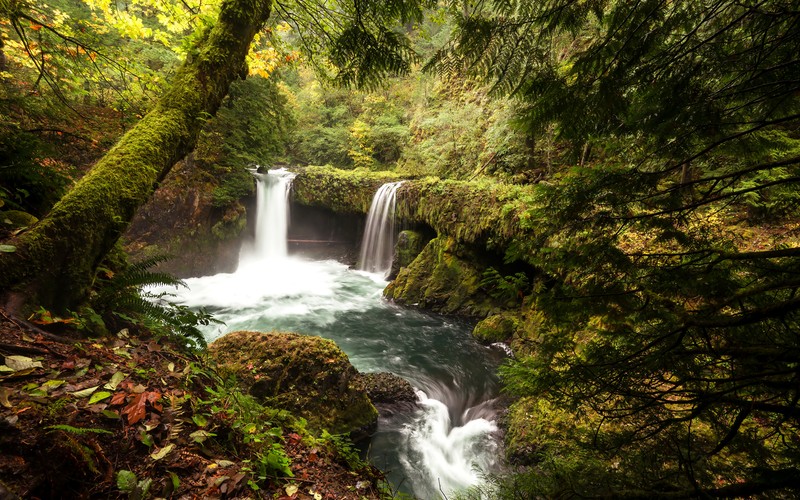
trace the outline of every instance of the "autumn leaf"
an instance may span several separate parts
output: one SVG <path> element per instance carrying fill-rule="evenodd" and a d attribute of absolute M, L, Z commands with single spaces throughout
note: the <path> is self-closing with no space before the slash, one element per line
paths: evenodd
<path fill-rule="evenodd" d="M 117 392 L 119 393 L 115 393 L 110 403 L 110 405 L 114 406 L 123 404 L 125 402 L 127 395 L 125 392 Z"/>
<path fill-rule="evenodd" d="M 139 394 L 135 394 L 131 403 L 122 410 L 122 415 L 127 415 L 129 425 L 132 425 L 144 419 L 146 414 L 145 408 L 147 400 L 144 392 Z"/>

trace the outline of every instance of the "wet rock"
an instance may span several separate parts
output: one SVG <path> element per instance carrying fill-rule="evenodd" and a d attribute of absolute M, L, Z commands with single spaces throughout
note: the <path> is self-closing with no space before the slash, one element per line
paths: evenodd
<path fill-rule="evenodd" d="M 421 232 L 412 230 L 404 230 L 399 233 L 395 247 L 389 279 L 395 279 L 401 268 L 409 266 L 420 253 L 430 238 L 426 238 Z"/>
<path fill-rule="evenodd" d="M 388 416 L 393 414 L 410 412 L 418 406 L 417 395 L 409 382 L 403 378 L 394 374 L 386 372 L 378 372 L 374 373 L 360 373 L 356 380 L 356 386 L 362 389 L 366 392 L 373 404 L 378 410 L 381 416 Z"/>
<path fill-rule="evenodd" d="M 378 413 L 358 379 L 359 375 L 343 351 L 332 341 L 318 337 L 300 335 L 295 333 L 238 331 L 229 334 L 213 342 L 209 347 L 209 353 L 218 364 L 222 374 L 235 374 L 249 393 L 269 406 L 286 410 L 307 420 L 309 429 L 318 432 L 325 428 L 332 434 L 350 433 L 355 441 L 372 433 L 376 425 Z"/>
<path fill-rule="evenodd" d="M 479 263 L 483 260 L 467 245 L 459 243 L 454 237 L 440 236 L 429 242 L 409 266 L 401 269 L 396 279 L 388 285 L 384 292 L 385 296 L 401 304 L 414 305 L 437 312 L 447 314 L 459 314 L 477 317 L 484 317 L 496 308 L 492 300 L 481 288 L 480 284 L 485 267 Z"/>

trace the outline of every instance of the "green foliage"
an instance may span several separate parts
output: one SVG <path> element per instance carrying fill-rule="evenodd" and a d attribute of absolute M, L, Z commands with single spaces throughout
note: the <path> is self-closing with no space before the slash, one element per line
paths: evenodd
<path fill-rule="evenodd" d="M 799 428 L 795 362 L 800 352 L 795 332 L 800 324 L 797 241 L 790 238 L 757 245 L 736 221 L 793 214 L 800 168 L 797 146 L 800 68 L 795 57 L 800 47 L 795 1 L 759 4 L 728 2 L 529 2 L 497 0 L 454 11 L 457 21 L 453 43 L 437 55 L 432 65 L 449 75 L 464 71 L 492 85 L 495 93 L 517 99 L 517 121 L 527 132 L 552 141 L 554 165 L 549 180 L 508 206 L 524 232 L 512 237 L 506 253 L 507 261 L 523 260 L 542 271 L 530 309 L 538 327 L 525 338 L 527 352 L 503 370 L 508 390 L 518 396 L 547 401 L 548 407 L 593 421 L 594 433 L 589 440 L 576 427 L 565 432 L 570 442 L 544 435 L 550 450 L 530 475 L 508 479 L 535 496 L 661 497 L 691 495 L 793 495 L 800 472 L 796 467 L 797 443 L 777 436 L 795 436 Z"/>
<path fill-rule="evenodd" d="M 321 436 L 317 441 L 324 446 L 328 447 L 335 455 L 342 459 L 349 469 L 354 470 L 359 470 L 365 468 L 368 464 L 360 458 L 359 450 L 355 447 L 349 436 L 340 434 L 330 434 L 327 430 L 323 430 Z"/>
<path fill-rule="evenodd" d="M 217 382 L 216 387 L 206 387 L 208 399 L 200 402 L 200 407 L 196 409 L 195 415 L 203 415 L 202 411 L 214 419 L 224 416 L 226 423 L 234 432 L 227 436 L 228 444 L 238 450 L 247 450 L 252 459 L 244 461 L 256 480 L 252 484 L 253 489 L 259 489 L 257 483 L 272 478 L 283 476 L 294 476 L 290 468 L 291 462 L 282 446 L 283 432 L 281 425 L 275 425 L 273 421 L 281 422 L 289 417 L 287 413 L 264 407 L 251 396 L 243 394 L 236 380 L 232 379 L 223 380 L 216 377 Z M 205 434 L 211 439 L 220 439 L 211 434 Z M 203 417 L 201 423 L 205 423 L 207 418 Z"/>
<path fill-rule="evenodd" d="M 130 265 L 125 269 L 100 283 L 99 290 L 93 300 L 94 309 L 106 314 L 113 314 L 127 321 L 142 322 L 156 332 L 161 332 L 184 342 L 189 346 L 205 347 L 206 341 L 198 326 L 220 322 L 211 315 L 202 309 L 195 311 L 186 306 L 172 303 L 167 298 L 171 295 L 167 292 L 154 293 L 145 288 L 153 286 L 170 287 L 186 286 L 184 282 L 167 273 L 153 272 L 150 268 L 170 258 L 165 256 L 154 256 Z"/>
<path fill-rule="evenodd" d="M 0 126 L 0 197 L 6 209 L 15 208 L 39 215 L 45 213 L 58 199 L 65 190 L 68 181 L 64 174 L 45 165 L 44 159 L 52 155 L 49 146 L 32 134 L 22 131 L 17 125 L 6 123 Z M 0 117 L 4 116 L 0 110 Z"/>
<path fill-rule="evenodd" d="M 278 4 L 278 14 L 300 34 L 298 44 L 323 79 L 332 81 L 341 86 L 375 89 L 388 77 L 409 73 L 416 56 L 406 32 L 399 27 L 422 21 L 424 8 L 434 6 L 434 2 L 430 0 L 393 0 L 388 2 L 315 2 L 303 3 L 297 8 L 290 10 L 295 4 Z"/>
<path fill-rule="evenodd" d="M 64 424 L 57 424 L 48 426 L 46 428 L 52 431 L 61 431 L 80 436 L 88 434 L 113 434 L 112 432 L 105 429 L 93 428 L 81 428 L 68 425 Z"/>
<path fill-rule="evenodd" d="M 489 267 L 484 271 L 480 282 L 480 286 L 485 289 L 490 296 L 504 303 L 509 303 L 516 304 L 526 293 L 529 287 L 530 283 L 526 274 L 522 272 L 518 272 L 513 275 L 502 276 L 498 270 L 493 267 Z"/>
<path fill-rule="evenodd" d="M 149 490 L 152 484 L 152 479 L 148 478 L 140 480 L 139 481 L 135 473 L 129 470 L 118 470 L 116 480 L 117 487 L 121 493 L 127 494 L 129 500 L 142 500 L 148 497 Z"/>

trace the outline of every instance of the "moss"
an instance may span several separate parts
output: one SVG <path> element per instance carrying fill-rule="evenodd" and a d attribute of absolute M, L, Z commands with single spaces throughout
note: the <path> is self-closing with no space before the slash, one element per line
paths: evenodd
<path fill-rule="evenodd" d="M 377 418 L 377 411 L 370 401 L 364 389 L 357 386 L 358 373 L 350 363 L 345 353 L 332 341 L 322 338 L 289 333 L 272 332 L 268 333 L 241 331 L 231 333 L 213 342 L 209 347 L 209 353 L 219 364 L 221 373 L 235 374 L 251 394 L 262 400 L 267 405 L 287 410 L 306 419 L 310 429 L 318 432 L 325 429 L 334 434 L 359 432 L 374 426 Z"/>
<path fill-rule="evenodd" d="M 237 238 L 244 230 L 246 226 L 246 211 L 241 204 L 237 203 L 227 208 L 221 220 L 214 224 L 211 229 L 211 233 L 219 240 L 231 240 Z"/>
<path fill-rule="evenodd" d="M 480 321 L 473 330 L 472 335 L 479 340 L 486 343 L 502 342 L 511 339 L 515 333 L 519 325 L 519 321 L 517 315 L 510 313 L 492 315 Z"/>
<path fill-rule="evenodd" d="M 18 210 L 8 210 L 0 212 L 0 223 L 7 229 L 16 229 L 33 226 L 40 219 L 26 212 Z"/>
<path fill-rule="evenodd" d="M 293 182 L 292 190 L 294 199 L 298 203 L 309 206 L 322 207 L 338 213 L 355 213 L 366 214 L 369 210 L 374 194 L 381 185 L 390 182 L 401 180 L 400 176 L 393 172 L 374 172 L 362 169 L 350 170 L 342 170 L 331 167 L 324 167 L 314 166 L 301 169 Z"/>
<path fill-rule="evenodd" d="M 416 305 L 420 307 L 447 314 L 462 314 L 479 317 L 484 317 L 496 308 L 492 300 L 479 287 L 484 268 L 478 263 L 482 260 L 467 246 L 459 243 L 453 238 L 441 236 L 430 241 L 410 265 L 401 269 L 397 277 L 385 290 L 385 296 L 403 304 Z"/>
<path fill-rule="evenodd" d="M 396 246 L 396 258 L 399 267 L 407 267 L 417 257 L 424 247 L 427 242 L 423 234 L 417 231 L 409 230 L 404 230 L 399 233 Z"/>
<path fill-rule="evenodd" d="M 46 218 L 11 243 L 17 246 L 17 252 L 0 254 L 0 289 L 17 288 L 25 297 L 21 302 L 38 302 L 52 309 L 63 310 L 84 298 L 94 275 L 94 269 L 121 235 L 139 207 L 147 200 L 175 163 L 192 149 L 207 116 L 216 112 L 232 80 L 238 78 L 251 41 L 269 17 L 271 1 L 266 0 L 225 0 L 221 7 L 219 19 L 196 44 L 196 52 L 209 57 L 188 58 L 174 75 L 169 89 L 150 112 L 135 126 L 55 205 Z"/>
<path fill-rule="evenodd" d="M 451 236 L 460 242 L 473 244 L 501 252 L 516 241 L 529 239 L 535 232 L 535 227 L 529 219 L 527 213 L 535 199 L 535 186 L 523 186 L 487 181 L 467 181 L 443 180 L 436 177 L 407 180 L 397 191 L 397 216 L 407 223 L 428 225 L 441 235 Z M 372 172 L 364 170 L 340 170 L 330 167 L 308 167 L 300 170 L 293 183 L 294 198 L 299 203 L 306 205 L 324 207 L 339 213 L 367 213 L 376 189 L 383 183 L 401 180 L 395 172 Z"/>

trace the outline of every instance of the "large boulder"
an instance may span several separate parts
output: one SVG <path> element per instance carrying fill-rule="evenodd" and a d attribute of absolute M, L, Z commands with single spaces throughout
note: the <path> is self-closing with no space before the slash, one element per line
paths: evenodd
<path fill-rule="evenodd" d="M 324 429 L 333 434 L 351 434 L 356 440 L 374 430 L 378 414 L 362 384 L 358 384 L 358 373 L 349 361 L 348 356 L 332 341 L 318 337 L 301 335 L 293 333 L 238 331 L 228 334 L 209 345 L 209 353 L 218 364 L 221 372 L 235 374 L 252 395 L 272 407 L 284 409 L 307 420 L 310 429 L 319 432 Z"/>
<path fill-rule="evenodd" d="M 485 267 L 481 262 L 483 261 L 470 246 L 460 243 L 454 238 L 441 235 L 428 243 L 410 265 L 400 269 L 396 278 L 385 288 L 384 295 L 398 303 L 408 305 L 414 305 L 444 314 L 459 314 L 476 317 L 485 317 L 496 309 L 495 303 L 482 289 L 480 284 Z"/>
<path fill-rule="evenodd" d="M 502 313 L 489 316 L 477 323 L 473 330 L 472 335 L 481 342 L 486 343 L 504 342 L 510 340 L 516 332 L 519 325 L 519 320 L 516 314 L 512 313 Z"/>

